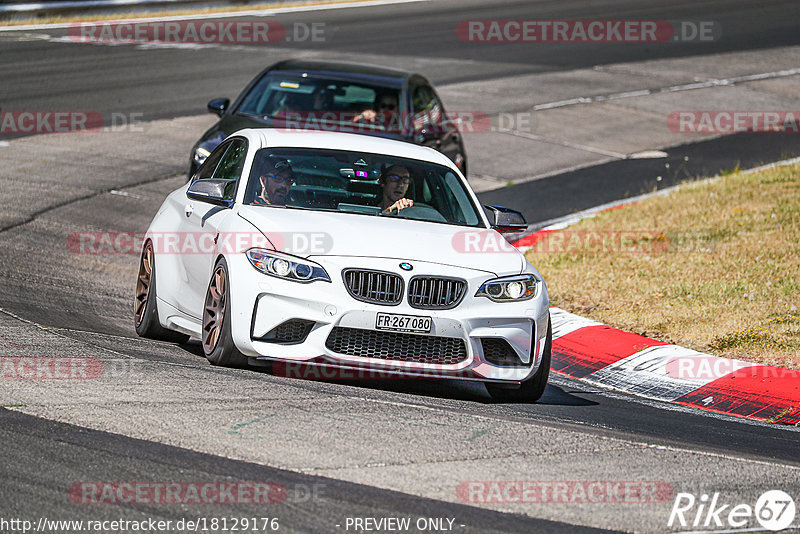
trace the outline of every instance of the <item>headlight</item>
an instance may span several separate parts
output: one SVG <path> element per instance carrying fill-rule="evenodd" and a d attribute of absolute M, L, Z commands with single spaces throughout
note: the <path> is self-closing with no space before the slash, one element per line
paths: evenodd
<path fill-rule="evenodd" d="M 246 256 L 255 269 L 263 273 L 275 277 L 298 282 L 311 282 L 319 280 L 332 282 L 323 267 L 313 262 L 285 254 L 263 249 L 254 248 L 246 251 Z"/>
<path fill-rule="evenodd" d="M 194 156 L 194 161 L 198 167 L 204 163 L 207 158 L 210 154 L 210 151 L 202 147 L 198 147 L 195 151 Z"/>
<path fill-rule="evenodd" d="M 498 278 L 484 282 L 475 295 L 477 297 L 483 296 L 497 302 L 523 301 L 533 298 L 538 293 L 538 281 L 536 277 L 530 274 L 521 275 Z"/>

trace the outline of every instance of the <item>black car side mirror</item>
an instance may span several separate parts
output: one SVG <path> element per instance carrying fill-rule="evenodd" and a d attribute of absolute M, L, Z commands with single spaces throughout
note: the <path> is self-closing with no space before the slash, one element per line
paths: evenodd
<path fill-rule="evenodd" d="M 230 208 L 233 204 L 233 200 L 228 200 L 232 195 L 226 193 L 232 193 L 236 184 L 236 180 L 214 179 L 200 179 L 193 182 L 188 189 L 186 194 L 188 198 L 216 205 Z"/>
<path fill-rule="evenodd" d="M 492 228 L 502 234 L 509 233 L 517 233 L 527 230 L 527 224 L 524 217 L 520 212 L 505 207 L 485 205 L 491 216 L 490 220 Z"/>
<path fill-rule="evenodd" d="M 221 117 L 228 108 L 230 104 L 230 100 L 226 98 L 220 98 L 209 101 L 207 105 L 207 110 L 211 113 L 213 113 Z"/>

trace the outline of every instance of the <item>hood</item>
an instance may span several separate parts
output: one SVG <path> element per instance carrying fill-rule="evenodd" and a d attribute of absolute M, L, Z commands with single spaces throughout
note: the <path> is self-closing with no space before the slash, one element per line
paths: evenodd
<path fill-rule="evenodd" d="M 381 216 L 260 206 L 239 206 L 238 215 L 253 225 L 268 238 L 276 250 L 301 257 L 348 256 L 396 259 L 400 261 L 422 261 L 467 268 L 491 273 L 498 276 L 522 273 L 525 258 L 496 231 L 483 228 L 474 228 Z"/>
<path fill-rule="evenodd" d="M 227 116 L 219 122 L 218 130 L 222 136 L 219 140 L 209 138 L 209 142 L 214 141 L 218 145 L 225 137 L 245 128 L 274 128 L 280 131 L 288 131 L 307 130 L 325 132 L 339 132 L 360 134 L 396 140 L 407 140 L 411 134 L 400 128 L 395 128 L 387 130 L 373 129 L 347 122 L 330 122 L 325 120 L 326 111 L 310 111 L 308 112 L 292 112 L 288 118 L 274 117 L 259 117 L 250 115 L 234 114 Z"/>

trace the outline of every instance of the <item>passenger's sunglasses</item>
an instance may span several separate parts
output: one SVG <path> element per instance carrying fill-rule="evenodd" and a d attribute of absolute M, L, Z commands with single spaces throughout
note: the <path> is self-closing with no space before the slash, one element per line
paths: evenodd
<path fill-rule="evenodd" d="M 397 106 L 395 103 L 391 102 L 381 102 L 378 107 L 382 110 L 394 111 L 395 110 Z"/>
<path fill-rule="evenodd" d="M 410 176 L 388 175 L 387 174 L 386 179 L 392 182 L 401 182 L 402 180 L 402 183 L 407 185 L 411 183 L 411 178 Z"/>

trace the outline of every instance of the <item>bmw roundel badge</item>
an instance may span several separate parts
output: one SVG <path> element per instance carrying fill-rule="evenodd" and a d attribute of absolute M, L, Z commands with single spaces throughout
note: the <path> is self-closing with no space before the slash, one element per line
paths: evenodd
<path fill-rule="evenodd" d="M 414 268 L 413 267 L 410 263 L 404 262 L 399 264 L 400 268 L 406 271 L 410 271 Z"/>

